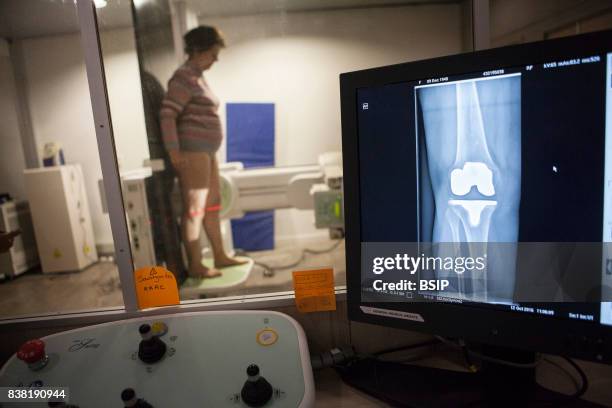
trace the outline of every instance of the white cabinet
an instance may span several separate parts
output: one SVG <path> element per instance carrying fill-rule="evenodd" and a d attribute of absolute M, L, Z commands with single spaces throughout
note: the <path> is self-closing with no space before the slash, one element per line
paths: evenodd
<path fill-rule="evenodd" d="M 81 270 L 98 260 L 97 252 L 95 246 L 92 222 L 81 167 L 77 164 L 24 170 L 26 191 L 30 206 L 38 250 L 43 272 L 48 273 Z"/>

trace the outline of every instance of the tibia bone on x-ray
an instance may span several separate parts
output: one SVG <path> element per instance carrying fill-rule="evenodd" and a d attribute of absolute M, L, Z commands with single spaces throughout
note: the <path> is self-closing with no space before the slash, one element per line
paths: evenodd
<path fill-rule="evenodd" d="M 509 246 L 487 246 L 487 242 L 515 243 L 518 236 L 518 212 L 520 200 L 521 141 L 520 126 L 520 75 L 463 81 L 417 89 L 417 94 L 422 114 L 424 133 L 419 135 L 421 148 L 426 148 L 426 161 L 428 178 L 420 183 L 429 183 L 433 196 L 433 208 L 422 208 L 420 212 L 433 210 L 432 243 L 468 243 L 464 245 L 440 245 L 438 256 L 487 256 L 486 268 L 461 275 L 445 271 L 437 271 L 437 276 L 450 278 L 453 288 L 445 294 L 476 301 L 507 302 L 512 300 L 515 278 L 515 265 L 514 252 L 508 253 Z M 504 254 L 494 254 L 500 250 Z"/>

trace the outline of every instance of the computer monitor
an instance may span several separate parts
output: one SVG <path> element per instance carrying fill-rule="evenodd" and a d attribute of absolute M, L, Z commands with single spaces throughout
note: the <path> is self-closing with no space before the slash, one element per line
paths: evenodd
<path fill-rule="evenodd" d="M 340 76 L 344 178 L 348 311 L 350 320 L 432 333 L 482 344 L 571 356 L 612 364 L 612 255 L 605 244 L 612 241 L 612 32 L 608 31 L 345 73 Z M 447 283 L 445 288 L 408 288 L 400 286 L 401 277 Z M 471 261 L 450 256 L 461 246 L 460 254 L 477 255 Z M 405 256 L 422 263 L 414 275 Z M 450 271 L 441 264 L 447 257 L 452 261 Z M 423 268 L 430 259 L 434 267 Z M 487 265 L 481 271 L 479 261 Z"/>

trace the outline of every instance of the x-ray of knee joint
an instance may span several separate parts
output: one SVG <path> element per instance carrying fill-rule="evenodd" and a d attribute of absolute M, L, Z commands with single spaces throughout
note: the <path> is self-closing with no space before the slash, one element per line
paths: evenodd
<path fill-rule="evenodd" d="M 508 245 L 497 245 L 492 243 L 516 243 L 518 236 L 518 220 L 521 186 L 521 74 L 500 77 L 483 78 L 417 87 L 416 92 L 419 175 L 419 199 L 420 213 L 419 238 L 421 242 L 444 243 L 437 247 L 437 256 L 486 255 L 487 261 L 485 269 L 457 275 L 454 271 L 435 271 L 438 278 L 449 278 L 452 285 L 445 295 L 478 302 L 511 302 L 514 291 L 516 272 L 515 254 Z M 467 243 L 454 246 L 446 243 Z"/>

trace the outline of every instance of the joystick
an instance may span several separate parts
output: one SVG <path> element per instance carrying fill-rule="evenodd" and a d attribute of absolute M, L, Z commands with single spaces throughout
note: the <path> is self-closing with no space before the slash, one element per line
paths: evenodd
<path fill-rule="evenodd" d="M 25 362 L 31 370 L 36 371 L 41 369 L 48 364 L 49 358 L 46 354 L 45 349 L 45 344 L 42 340 L 34 339 L 35 340 L 30 340 L 23 344 L 19 349 L 17 353 L 17 358 Z"/>
<path fill-rule="evenodd" d="M 155 363 L 162 359 L 166 351 L 166 344 L 157 336 L 153 335 L 150 325 L 144 324 L 139 327 L 139 332 L 141 335 L 142 339 L 139 345 L 138 355 L 139 359 L 145 363 L 150 364 Z"/>
<path fill-rule="evenodd" d="M 260 372 L 258 365 L 252 364 L 248 366 L 247 371 L 248 378 L 241 391 L 241 398 L 249 407 L 260 407 L 266 404 L 272 397 L 273 393 L 273 389 L 270 383 L 258 373 Z"/>
<path fill-rule="evenodd" d="M 131 387 L 123 390 L 121 394 L 121 398 L 124 404 L 124 407 L 129 408 L 153 408 L 153 406 L 144 400 L 137 398 L 135 391 Z"/>

